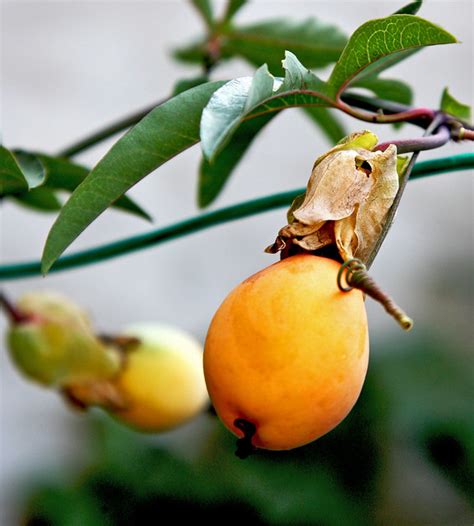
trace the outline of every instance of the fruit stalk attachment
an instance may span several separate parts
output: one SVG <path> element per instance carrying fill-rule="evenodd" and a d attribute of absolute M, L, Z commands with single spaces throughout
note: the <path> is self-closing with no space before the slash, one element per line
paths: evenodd
<path fill-rule="evenodd" d="M 0 290 L 0 306 L 5 312 L 12 324 L 18 324 L 25 323 L 31 320 L 31 316 L 24 313 L 19 309 L 13 305 L 6 295 Z"/>
<path fill-rule="evenodd" d="M 234 421 L 234 426 L 243 432 L 243 437 L 238 439 L 236 443 L 237 447 L 235 453 L 236 456 L 241 459 L 245 459 L 249 456 L 255 453 L 257 449 L 252 443 L 252 439 L 256 432 L 256 426 L 252 423 L 247 420 L 239 418 Z"/>
<path fill-rule="evenodd" d="M 413 320 L 395 303 L 391 297 L 381 290 L 373 278 L 369 275 L 365 265 L 359 258 L 353 258 L 344 262 L 340 267 L 337 278 L 337 282 L 339 289 L 343 292 L 348 292 L 355 288 L 359 289 L 383 305 L 385 309 L 399 324 L 406 331 L 410 330 L 413 326 Z M 342 282 L 343 275 L 348 286 L 344 286 Z"/>

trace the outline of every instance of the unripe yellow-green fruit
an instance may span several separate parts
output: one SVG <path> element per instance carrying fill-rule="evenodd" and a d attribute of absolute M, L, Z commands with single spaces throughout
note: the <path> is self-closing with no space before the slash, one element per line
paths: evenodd
<path fill-rule="evenodd" d="M 188 334 L 174 327 L 149 323 L 134 325 L 124 332 L 125 336 L 137 338 L 140 343 L 126 354 L 124 364 L 120 372 L 112 382 L 123 403 L 123 408 L 110 411 L 118 420 L 139 430 L 149 432 L 161 431 L 172 428 L 188 420 L 202 410 L 208 401 L 208 397 L 202 367 L 202 346 Z"/>
<path fill-rule="evenodd" d="M 39 291 L 26 294 L 20 298 L 15 307 L 8 305 L 11 323 L 7 333 L 7 344 L 12 359 L 19 370 L 29 378 L 42 384 L 55 387 L 61 387 L 98 377 L 103 378 L 113 376 L 120 366 L 120 357 L 118 353 L 108 348 L 94 335 L 88 316 L 82 309 L 65 297 L 55 292 Z M 4 307 L 7 300 L 3 299 Z"/>

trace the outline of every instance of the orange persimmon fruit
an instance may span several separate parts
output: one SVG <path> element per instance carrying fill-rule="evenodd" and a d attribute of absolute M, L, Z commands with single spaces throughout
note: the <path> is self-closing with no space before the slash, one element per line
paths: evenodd
<path fill-rule="evenodd" d="M 218 415 L 229 430 L 241 438 L 243 433 L 239 420 L 249 422 L 254 429 L 252 446 L 273 450 L 285 450 L 304 445 L 326 434 L 343 420 L 357 401 L 366 375 L 369 350 L 367 321 L 363 294 L 359 289 L 343 293 L 338 287 L 336 278 L 341 264 L 330 259 L 308 254 L 301 254 L 289 257 L 266 268 L 245 280 L 228 295 L 215 314 L 208 330 L 204 353 L 204 372 L 209 395 Z"/>

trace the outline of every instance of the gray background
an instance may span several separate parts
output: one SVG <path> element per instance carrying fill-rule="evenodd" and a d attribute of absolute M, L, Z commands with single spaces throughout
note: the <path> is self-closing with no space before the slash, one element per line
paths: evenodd
<path fill-rule="evenodd" d="M 85 2 L 3 1 L 1 13 L 1 123 L 3 142 L 8 146 L 44 150 L 52 153 L 104 124 L 166 96 L 177 78 L 194 76 L 199 71 L 173 62 L 168 50 L 201 32 L 202 24 L 185 1 L 123 2 Z M 202 339 L 215 308 L 235 284 L 276 259 L 261 252 L 285 221 L 283 210 L 225 225 L 129 256 L 47 277 L 12 281 L 4 286 L 13 298 L 30 289 L 47 288 L 60 290 L 88 308 L 101 331 L 116 331 L 128 323 L 141 320 L 158 320 L 182 326 Z M 459 286 L 453 276 L 463 276 L 472 257 L 472 187 L 469 174 L 462 172 L 415 182 L 409 186 L 394 225 L 373 268 L 374 277 L 408 310 L 419 326 L 436 325 L 454 335 L 472 334 L 468 286 Z M 12 497 L 31 473 L 47 467 L 64 474 L 88 455 L 87 419 L 68 411 L 56 394 L 41 389 L 21 378 L 11 365 L 3 348 L 0 356 L 1 420 L 1 493 L 4 503 L 2 525 L 17 523 L 17 510 Z M 305 185 L 315 157 L 329 145 L 309 121 L 295 109 L 279 115 L 257 140 L 214 207 Z M 426 49 L 384 75 L 408 79 L 416 91 L 417 104 L 435 107 L 446 84 L 459 100 L 472 103 L 473 84 L 472 1 L 427 1 L 420 15 L 449 29 L 463 44 Z M 179 156 L 137 185 L 131 193 L 154 217 L 157 226 L 196 214 L 196 172 L 200 154 L 198 145 Z M 275 16 L 302 18 L 312 15 L 336 24 L 349 33 L 369 18 L 389 15 L 405 2 L 350 2 L 255 1 L 237 16 L 242 23 Z M 53 218 L 7 204 L 2 207 L 1 261 L 38 259 Z M 74 243 L 72 251 L 148 230 L 151 226 L 130 216 L 108 211 Z M 399 331 L 378 305 L 368 302 L 371 336 Z M 241 61 L 232 61 L 215 70 L 215 78 L 227 78 L 251 74 L 252 69 Z M 399 132 L 383 126 L 374 127 L 381 140 L 418 134 L 419 130 L 407 126 Z M 422 154 L 421 159 L 471 151 L 470 145 L 452 144 L 437 152 Z M 91 166 L 110 148 L 112 140 L 77 158 Z M 365 128 L 365 124 L 345 119 L 350 131 Z M 400 345 L 411 336 L 399 333 Z M 461 506 L 452 496 L 451 507 Z M 177 439 L 191 429 L 186 426 Z M 1 333 L 6 325 L 1 317 Z"/>

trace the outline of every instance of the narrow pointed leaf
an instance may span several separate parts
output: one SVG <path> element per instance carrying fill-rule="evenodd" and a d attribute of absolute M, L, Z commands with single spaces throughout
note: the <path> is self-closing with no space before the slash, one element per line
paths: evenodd
<path fill-rule="evenodd" d="M 118 141 L 114 145 L 73 193 L 59 215 L 48 236 L 43 254 L 42 271 L 47 272 L 54 262 L 84 229 L 117 199 L 148 174 L 173 157 L 199 141 L 199 124 L 202 110 L 216 89 L 222 86 L 223 82 L 211 82 L 191 89 L 167 101 L 153 110 Z"/>
<path fill-rule="evenodd" d="M 404 6 L 395 12 L 394 14 L 403 14 L 416 15 L 422 5 L 422 0 L 416 0 Z"/>
<path fill-rule="evenodd" d="M 47 178 L 45 182 L 45 187 L 57 190 L 61 190 L 69 192 L 73 192 L 79 185 L 89 174 L 90 170 L 83 166 L 75 163 L 70 160 L 65 158 L 49 156 L 44 154 L 37 154 L 42 163 L 45 167 L 47 172 Z M 112 207 L 134 214 L 147 220 L 151 220 L 151 216 L 128 196 L 123 195 L 112 204 Z"/>
<path fill-rule="evenodd" d="M 456 100 L 449 92 L 447 86 L 443 91 L 440 105 L 440 109 L 445 112 L 450 114 L 463 120 L 470 121 L 471 117 L 471 107 Z"/>
<path fill-rule="evenodd" d="M 276 114 L 272 113 L 244 122 L 232 138 L 231 142 L 215 157 L 212 163 L 203 158 L 201 162 L 199 173 L 198 198 L 198 204 L 202 208 L 209 206 L 217 197 L 221 192 L 236 166 L 249 148 L 257 135 L 263 128 Z"/>
<path fill-rule="evenodd" d="M 197 77 L 187 79 L 183 79 L 176 82 L 173 88 L 172 97 L 184 92 L 192 88 L 205 83 L 209 81 L 207 76 L 202 75 Z"/>
<path fill-rule="evenodd" d="M 331 145 L 335 144 L 345 136 L 349 134 L 342 123 L 337 117 L 335 111 L 321 107 L 307 107 L 302 110 L 316 125 L 323 133 L 326 137 Z"/>
<path fill-rule="evenodd" d="M 247 3 L 247 0 L 228 0 L 225 12 L 223 18 L 223 22 L 226 23 L 230 22 L 234 17 L 239 10 Z"/>
<path fill-rule="evenodd" d="M 351 37 L 334 68 L 328 81 L 330 90 L 329 94 L 335 97 L 343 91 L 347 85 L 363 72 L 373 74 L 379 61 L 391 57 L 391 60 L 386 60 L 378 65 L 377 72 L 388 67 L 406 57 L 407 52 L 411 53 L 421 47 L 439 44 L 456 43 L 456 38 L 440 27 L 424 19 L 412 15 L 398 14 L 383 18 L 369 21 L 358 28 Z M 392 56 L 400 52 L 405 54 Z M 370 65 L 375 67 L 369 69 Z"/>
<path fill-rule="evenodd" d="M 172 56 L 177 60 L 184 63 L 189 64 L 203 64 L 205 60 L 206 54 L 206 42 L 204 38 L 194 39 L 193 43 L 177 48 L 172 51 Z"/>
<path fill-rule="evenodd" d="M 27 207 L 38 211 L 47 212 L 56 212 L 60 210 L 62 206 L 62 203 L 53 190 L 45 187 L 39 187 L 31 190 L 31 191 L 23 193 L 14 197 L 15 201 Z"/>
<path fill-rule="evenodd" d="M 214 23 L 214 18 L 211 0 L 190 0 L 196 9 L 200 14 L 208 27 L 213 27 Z"/>

